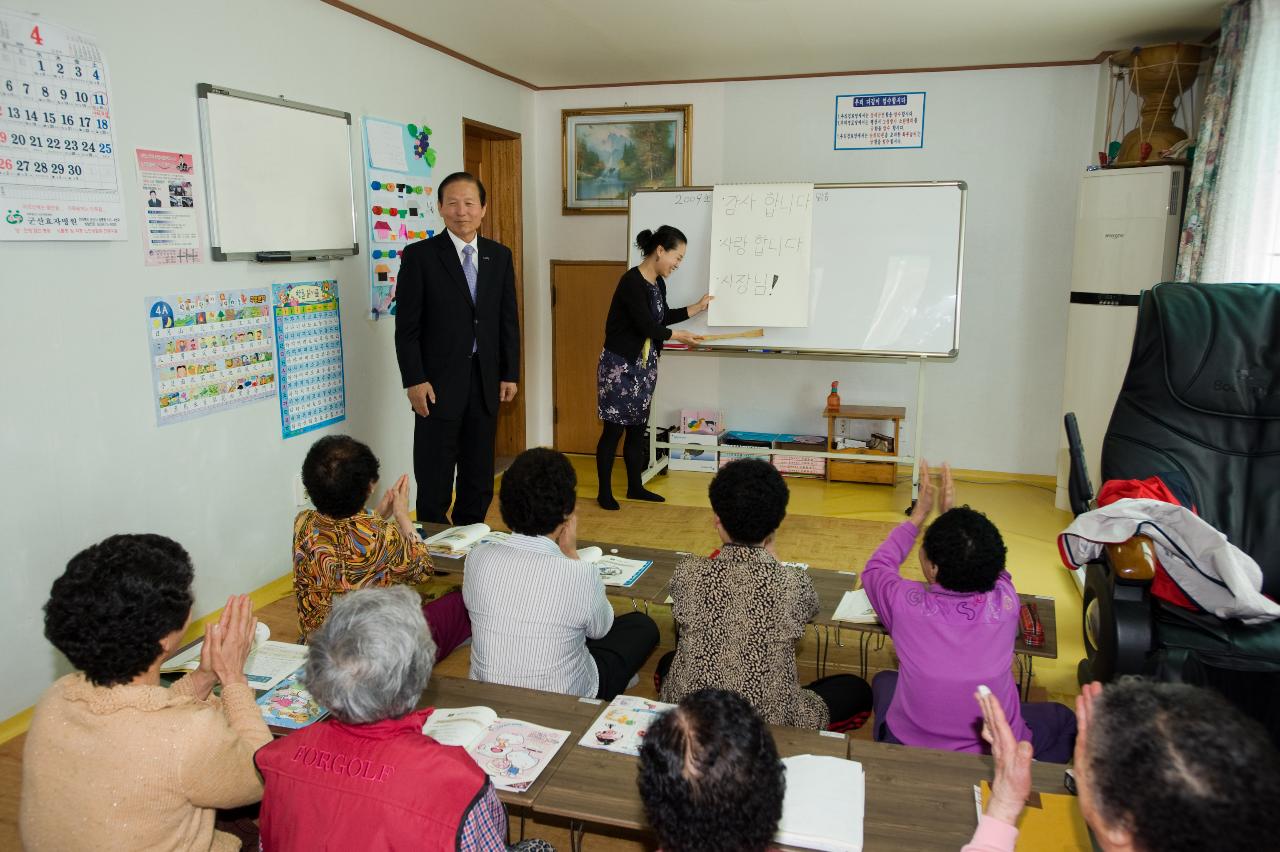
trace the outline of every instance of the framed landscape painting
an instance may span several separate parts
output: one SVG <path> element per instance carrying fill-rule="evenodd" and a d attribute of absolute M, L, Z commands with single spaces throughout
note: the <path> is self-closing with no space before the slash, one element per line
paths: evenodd
<path fill-rule="evenodd" d="M 632 193 L 639 189 L 684 186 L 689 184 L 691 154 L 689 141 L 691 105 L 674 105 L 574 110 L 562 110 L 563 178 L 563 213 L 570 214 L 626 213 Z"/>

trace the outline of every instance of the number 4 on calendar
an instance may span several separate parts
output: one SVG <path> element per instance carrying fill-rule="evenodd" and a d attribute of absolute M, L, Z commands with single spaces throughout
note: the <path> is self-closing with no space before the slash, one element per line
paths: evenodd
<path fill-rule="evenodd" d="M 43 46 L 44 41 L 39 31 L 39 27 L 38 25 L 32 28 L 29 38 L 38 46 Z"/>

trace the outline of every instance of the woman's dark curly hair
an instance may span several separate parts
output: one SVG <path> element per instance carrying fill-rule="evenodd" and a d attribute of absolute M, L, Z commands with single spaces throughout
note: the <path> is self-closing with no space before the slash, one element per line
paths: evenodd
<path fill-rule="evenodd" d="M 770 463 L 757 459 L 739 459 L 728 464 L 719 470 L 709 486 L 710 503 L 721 524 L 736 543 L 755 545 L 761 543 L 778 528 L 785 517 L 789 496 L 789 489 L 779 472 Z"/>
<path fill-rule="evenodd" d="M 162 652 L 161 638 L 184 627 L 193 603 L 192 584 L 194 573 L 190 557 L 181 545 L 166 537 L 153 534 L 115 535 L 74 555 L 64 572 L 53 584 L 45 610 L 45 637 L 96 685 L 104 687 L 126 683 L 147 670 Z"/>
<path fill-rule="evenodd" d="M 1092 708 L 1087 737 L 1086 778 L 1104 823 L 1125 828 L 1132 834 L 1136 848 L 1147 850 L 1234 850 L 1263 848 L 1280 836 L 1280 757 L 1263 728 L 1214 691 L 1185 684 L 1157 683 L 1129 676 L 1106 686 Z"/>
<path fill-rule="evenodd" d="M 953 508 L 937 517 L 925 532 L 922 544 L 923 551 L 937 569 L 937 582 L 946 589 L 955 592 L 987 592 L 993 589 L 1000 573 L 1006 568 L 1006 548 L 998 529 L 984 514 L 965 506 Z"/>
<path fill-rule="evenodd" d="M 758 852 L 769 848 L 781 816 L 785 791 L 785 771 L 768 728 L 750 704 L 736 692 L 704 688 L 685 697 L 676 708 L 659 718 L 648 730 L 640 750 L 638 784 L 646 815 L 663 852 Z"/>
<path fill-rule="evenodd" d="M 554 450 L 542 447 L 529 449 L 521 453 L 502 476 L 499 494 L 500 512 L 505 523 L 516 533 L 527 535 L 545 535 L 556 529 L 574 510 L 576 503 L 576 473 L 566 456 Z"/>
<path fill-rule="evenodd" d="M 350 517 L 360 511 L 368 498 L 370 486 L 379 479 L 379 461 L 367 445 L 346 435 L 330 435 L 321 438 L 313 444 L 304 460 L 302 471 L 303 484 L 312 502 L 321 513 L 329 517 L 339 519 Z"/>

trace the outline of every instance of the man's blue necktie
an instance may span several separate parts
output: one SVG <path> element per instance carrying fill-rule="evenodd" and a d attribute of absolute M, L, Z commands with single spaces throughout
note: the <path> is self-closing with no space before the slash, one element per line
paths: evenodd
<path fill-rule="evenodd" d="M 473 303 L 476 304 L 477 296 L 477 270 L 473 261 L 473 257 L 475 250 L 473 246 L 466 244 L 463 248 L 463 270 Z M 477 351 L 478 343 L 473 340 L 473 354 Z"/>

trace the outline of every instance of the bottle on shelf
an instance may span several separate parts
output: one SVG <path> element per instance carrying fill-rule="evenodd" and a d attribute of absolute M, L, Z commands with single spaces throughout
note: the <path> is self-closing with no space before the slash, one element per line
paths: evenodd
<path fill-rule="evenodd" d="M 826 410 L 833 412 L 838 411 L 841 405 L 841 401 L 838 391 L 838 381 L 833 381 L 831 385 L 831 390 L 827 398 Z"/>

